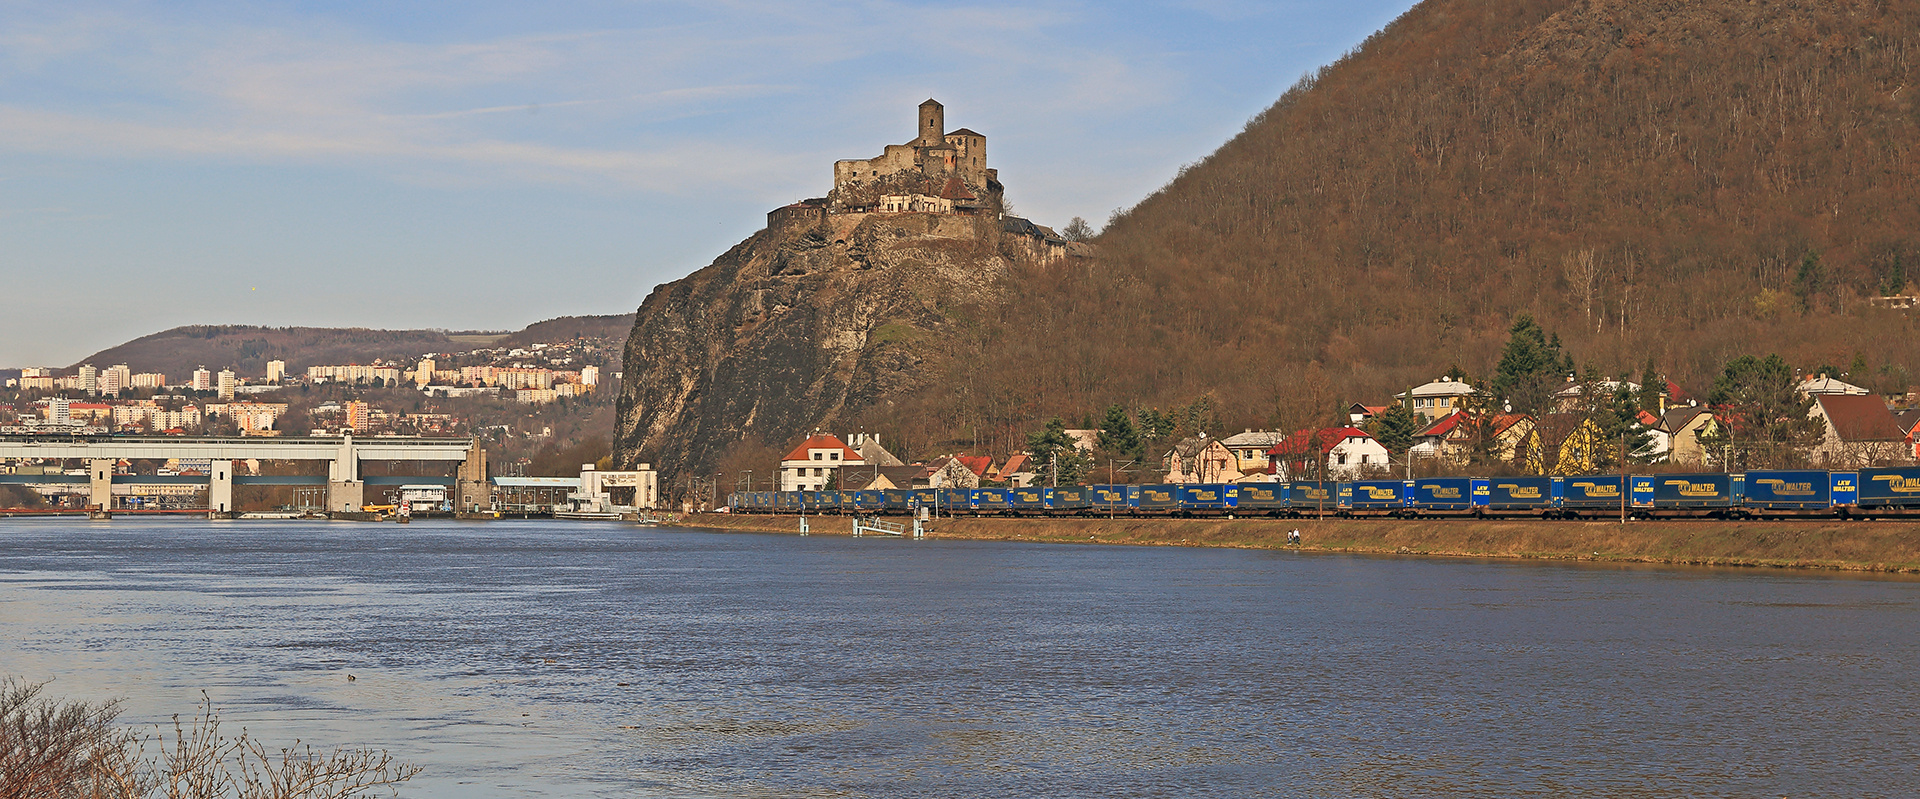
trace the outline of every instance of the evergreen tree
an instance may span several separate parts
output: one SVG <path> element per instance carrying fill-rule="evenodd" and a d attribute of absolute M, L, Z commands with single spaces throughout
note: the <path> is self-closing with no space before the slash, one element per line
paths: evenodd
<path fill-rule="evenodd" d="M 1660 414 L 1661 399 L 1666 392 L 1665 379 L 1658 373 L 1654 359 L 1650 355 L 1643 367 L 1640 378 L 1641 389 L 1637 398 L 1639 408 L 1653 414 Z"/>
<path fill-rule="evenodd" d="M 1173 414 L 1160 411 L 1158 408 L 1147 408 L 1136 413 L 1139 423 L 1137 430 L 1142 444 L 1160 441 L 1172 435 L 1176 427 L 1176 421 Z"/>
<path fill-rule="evenodd" d="M 1562 352 L 1557 333 L 1549 339 L 1530 314 L 1521 314 L 1510 327 L 1510 338 L 1502 353 L 1491 388 L 1495 395 L 1510 404 L 1515 412 L 1535 414 L 1547 409 L 1552 393 L 1572 367 L 1572 360 Z"/>
<path fill-rule="evenodd" d="M 1824 429 L 1820 421 L 1808 418 L 1815 398 L 1797 391 L 1797 378 L 1786 362 L 1775 353 L 1762 360 L 1750 355 L 1738 357 L 1727 364 L 1709 396 L 1709 403 L 1726 428 L 1722 433 L 1742 468 L 1792 465 L 1797 459 L 1797 449 L 1812 443 Z"/>
<path fill-rule="evenodd" d="M 1098 449 L 1115 456 L 1136 459 L 1140 457 L 1143 451 L 1143 443 L 1131 417 L 1123 406 L 1116 404 L 1108 406 L 1101 420 L 1096 445 Z"/>
<path fill-rule="evenodd" d="M 1907 282 L 1907 278 L 1901 254 L 1894 254 L 1887 275 L 1881 286 L 1881 295 L 1886 296 L 1898 295 L 1904 292 Z"/>
<path fill-rule="evenodd" d="M 1031 467 L 1038 473 L 1050 480 L 1057 479 L 1058 483 L 1069 484 L 1078 482 L 1091 467 L 1091 459 L 1078 448 L 1078 442 L 1066 432 L 1066 426 L 1060 417 L 1053 417 L 1041 431 L 1031 434 L 1027 438 L 1027 452 L 1032 462 Z"/>
<path fill-rule="evenodd" d="M 1827 290 L 1827 275 L 1818 253 L 1810 251 L 1804 256 L 1795 276 L 1793 286 L 1795 295 L 1799 298 L 1802 311 L 1810 313 L 1815 309 L 1816 299 Z"/>
<path fill-rule="evenodd" d="M 1421 417 L 1403 404 L 1395 403 L 1370 420 L 1368 432 L 1397 458 L 1404 455 L 1412 443 L 1415 435 L 1425 426 Z"/>

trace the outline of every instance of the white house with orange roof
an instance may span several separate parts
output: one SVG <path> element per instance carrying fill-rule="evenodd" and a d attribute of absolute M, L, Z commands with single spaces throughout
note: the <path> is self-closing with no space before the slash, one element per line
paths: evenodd
<path fill-rule="evenodd" d="M 837 436 L 817 432 L 797 445 L 780 461 L 779 482 L 781 491 L 817 491 L 835 484 L 833 479 L 838 469 L 846 466 L 865 466 L 867 461 L 858 452 Z"/>

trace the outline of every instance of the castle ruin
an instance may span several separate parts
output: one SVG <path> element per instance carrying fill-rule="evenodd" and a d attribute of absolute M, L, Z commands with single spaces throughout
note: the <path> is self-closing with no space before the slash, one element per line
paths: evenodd
<path fill-rule="evenodd" d="M 918 214 L 930 216 L 928 236 L 958 238 L 978 238 L 981 224 L 990 225 L 994 236 L 1022 251 L 1022 255 L 1044 262 L 1068 256 L 1069 244 L 1048 228 L 1017 218 L 1004 216 L 1003 189 L 996 169 L 987 167 L 986 136 L 966 128 L 946 131 L 943 105 L 930 98 L 918 106 L 917 135 L 905 144 L 887 145 L 879 156 L 867 159 L 845 159 L 834 163 L 834 185 L 827 197 L 804 200 L 769 212 L 769 227 L 808 227 L 827 224 L 836 231 L 837 241 L 868 215 Z"/>

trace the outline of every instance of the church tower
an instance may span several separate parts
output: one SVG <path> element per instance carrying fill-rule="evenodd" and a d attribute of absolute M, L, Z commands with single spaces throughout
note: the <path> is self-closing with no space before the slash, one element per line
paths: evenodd
<path fill-rule="evenodd" d="M 945 127 L 943 106 L 932 98 L 919 105 L 919 137 L 915 144 L 922 147 L 938 146 L 944 144 Z"/>

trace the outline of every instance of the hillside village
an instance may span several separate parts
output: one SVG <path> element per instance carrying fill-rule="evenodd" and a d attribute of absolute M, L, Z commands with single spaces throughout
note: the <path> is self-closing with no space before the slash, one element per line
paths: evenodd
<path fill-rule="evenodd" d="M 1581 475 L 1616 472 L 1729 471 L 1770 468 L 1854 469 L 1920 463 L 1920 390 L 1885 396 L 1847 381 L 1832 368 L 1796 372 L 1777 356 L 1735 358 L 1708 392 L 1694 396 L 1647 366 L 1639 382 L 1571 371 L 1572 359 L 1528 317 L 1520 318 L 1491 380 L 1477 381 L 1457 369 L 1376 403 L 1356 402 L 1346 407 L 1338 424 L 1292 430 L 1221 431 L 1209 397 L 1170 411 L 1113 406 L 1083 428 L 1069 428 L 1058 418 L 1027 437 L 1025 450 L 998 458 L 960 452 L 906 464 L 869 432 L 842 437 L 819 432 L 793 445 L 761 487 L 787 491 L 1134 483 L 1203 484 L 1475 475 Z"/>
<path fill-rule="evenodd" d="M 1228 435 L 1199 434 L 1177 440 L 1140 469 L 1124 472 L 1102 469 L 1096 459 L 1112 429 L 1065 429 L 1071 451 L 1046 461 L 1024 451 L 1004 458 L 955 454 L 908 464 L 891 454 L 873 434 L 817 433 L 795 444 L 777 466 L 777 491 L 791 491 L 1003 486 L 1020 487 L 1057 482 L 1247 483 L 1463 474 L 1468 470 L 1537 475 L 1581 475 L 1620 469 L 1619 447 L 1582 408 L 1582 384 L 1571 381 L 1554 395 L 1553 413 L 1483 413 L 1470 409 L 1478 388 L 1444 376 L 1379 405 L 1353 404 L 1348 425 L 1288 432 L 1251 429 Z M 1769 453 L 1768 467 L 1795 464 L 1837 469 L 1908 465 L 1920 460 L 1920 397 L 1909 395 L 1892 405 L 1862 388 L 1823 374 L 1803 378 L 1794 389 L 1809 401 L 1813 436 L 1789 454 Z M 1693 399 L 1674 403 L 1677 386 L 1656 389 L 1655 407 L 1636 411 L 1628 437 L 1636 441 L 1627 458 L 1635 471 L 1711 471 L 1735 468 L 1724 413 Z M 1383 420 L 1395 409 L 1404 410 L 1420 424 L 1394 449 L 1382 441 Z M 1603 381 L 1603 390 L 1641 395 L 1644 387 L 1634 382 Z M 1048 468 L 1070 460 L 1063 474 Z"/>

